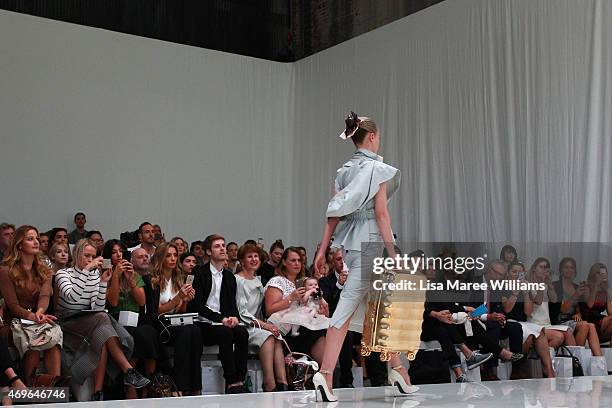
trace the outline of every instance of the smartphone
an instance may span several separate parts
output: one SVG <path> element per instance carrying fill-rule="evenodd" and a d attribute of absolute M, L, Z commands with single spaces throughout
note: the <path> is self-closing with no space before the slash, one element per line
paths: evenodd
<path fill-rule="evenodd" d="M 162 239 L 162 234 L 158 233 L 157 233 L 155 234 L 154 235 L 154 240 L 159 241 Z"/>
<path fill-rule="evenodd" d="M 102 269 L 108 269 L 112 268 L 112 266 L 111 259 L 103 259 L 102 264 Z"/>
<path fill-rule="evenodd" d="M 188 275 L 186 279 L 186 284 L 191 285 L 192 285 L 195 277 L 194 275 Z"/>
<path fill-rule="evenodd" d="M 123 251 L 122 252 L 122 259 L 129 261 L 131 261 L 131 251 L 127 250 Z"/>
<path fill-rule="evenodd" d="M 297 279 L 296 282 L 296 288 L 300 288 L 303 287 L 305 279 L 301 278 L 302 279 Z"/>

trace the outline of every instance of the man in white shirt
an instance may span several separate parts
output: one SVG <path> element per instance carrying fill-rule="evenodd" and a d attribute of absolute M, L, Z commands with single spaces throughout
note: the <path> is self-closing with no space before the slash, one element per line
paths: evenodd
<path fill-rule="evenodd" d="M 223 267 L 227 257 L 224 237 L 215 234 L 207 237 L 204 242 L 204 248 L 211 261 L 202 266 L 196 266 L 193 271 L 194 278 L 193 287 L 195 291 L 195 296 L 188 306 L 189 312 L 198 312 L 205 322 L 201 323 L 202 333 L 202 339 L 205 346 L 219 345 L 219 356 L 223 368 L 227 394 L 242 393 L 246 392 L 243 384 L 247 370 L 248 342 L 248 333 L 245 327 L 239 324 L 236 296 L 237 284 L 233 273 Z"/>

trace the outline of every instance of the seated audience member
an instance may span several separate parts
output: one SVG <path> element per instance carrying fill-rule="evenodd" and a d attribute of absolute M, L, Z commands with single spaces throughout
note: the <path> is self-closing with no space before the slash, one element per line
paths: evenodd
<path fill-rule="evenodd" d="M 150 381 L 143 376 L 127 361 L 133 351 L 133 340 L 127 331 L 105 312 L 107 286 L 112 274 L 112 269 L 101 271 L 102 257 L 95 257 L 96 252 L 95 245 L 86 238 L 77 242 L 73 252 L 75 266 L 60 270 L 56 273 L 56 289 L 60 295 L 56 310 L 60 324 L 64 332 L 64 344 L 62 356 L 65 367 L 69 367 L 69 373 L 75 382 L 81 384 L 93 373 L 94 391 L 93 400 L 103 400 L 102 390 L 106 372 L 113 379 L 117 373 L 115 363 L 124 374 L 124 385 L 139 388 L 147 386 Z M 107 364 L 109 355 L 111 364 Z"/>
<path fill-rule="evenodd" d="M 544 284 L 547 289 L 536 291 L 530 291 L 529 296 L 533 306 L 531 313 L 527 313 L 527 322 L 536 324 L 545 328 L 547 337 L 549 342 L 549 346 L 556 348 L 562 345 L 572 346 L 576 345 L 575 339 L 569 327 L 561 325 L 552 325 L 550 317 L 549 307 L 549 303 L 555 303 L 559 300 L 553 284 L 550 269 L 550 263 L 546 258 L 540 257 L 535 260 L 527 274 L 527 278 L 528 282 Z M 522 329 L 525 330 L 525 324 Z"/>
<path fill-rule="evenodd" d="M 238 247 L 237 243 L 233 242 L 229 242 L 226 247 L 227 253 L 228 269 L 232 270 L 232 272 L 237 273 L 237 268 L 239 264 L 239 261 L 237 256 L 238 252 Z"/>
<path fill-rule="evenodd" d="M 485 325 L 487 335 L 498 342 L 503 339 L 508 339 L 510 351 L 512 352 L 512 356 L 509 360 L 514 364 L 523 358 L 522 350 L 523 338 L 522 327 L 520 323 L 511 321 L 507 321 L 501 301 L 501 294 L 493 289 L 494 282 L 506 280 L 508 268 L 506 262 L 501 260 L 494 260 L 488 264 L 484 270 L 483 276 L 475 278 L 475 283 L 487 283 L 487 290 L 481 291 L 473 291 L 471 298 L 471 303 L 466 311 L 470 312 L 484 303 L 489 308 L 487 313 L 481 315 L 478 319 Z M 482 366 L 481 377 L 483 381 L 490 381 L 499 380 L 494 370 L 498 365 L 498 358 L 493 358 Z"/>
<path fill-rule="evenodd" d="M 190 250 L 191 254 L 192 252 L 196 258 L 197 265 L 203 265 L 208 262 L 205 252 L 203 248 L 203 242 L 199 240 L 198 241 L 194 241 L 191 245 Z"/>
<path fill-rule="evenodd" d="M 143 248 L 151 258 L 156 248 L 155 243 L 153 225 L 148 222 L 144 222 L 140 224 L 138 231 L 138 235 L 140 243 L 134 247 L 129 248 L 129 251 L 133 251 L 138 248 Z"/>
<path fill-rule="evenodd" d="M 60 243 L 58 244 L 53 244 L 49 251 L 49 261 L 52 274 L 52 288 L 55 288 L 56 276 L 57 271 L 70 267 L 72 261 L 68 244 Z M 57 290 L 53 290 L 52 300 L 49 306 L 48 313 L 54 315 L 59 297 Z"/>
<path fill-rule="evenodd" d="M 178 250 L 179 257 L 183 254 L 187 252 L 187 246 L 186 242 L 183 238 L 179 237 L 173 237 L 170 241 L 170 242 L 175 244 Z"/>
<path fill-rule="evenodd" d="M 574 258 L 568 257 L 562 259 L 559 265 L 559 271 L 562 279 L 553 283 L 559 300 L 556 304 L 550 303 L 550 311 L 551 323 L 565 325 L 572 329 L 577 346 L 585 346 L 587 339 L 593 356 L 603 356 L 595 324 L 582 319 L 577 305 L 584 300 L 588 290 L 587 282 L 583 282 L 579 285 L 573 282 L 576 275 L 576 262 Z"/>
<path fill-rule="evenodd" d="M 63 269 L 68 267 L 70 263 L 70 254 L 68 244 L 60 243 L 58 244 L 53 244 L 49 252 L 49 257 L 50 259 L 52 272 L 54 276 L 58 270 Z"/>
<path fill-rule="evenodd" d="M 518 261 L 518 257 L 516 249 L 511 245 L 505 245 L 501 250 L 500 255 L 500 259 L 508 265 L 514 261 Z"/>
<path fill-rule="evenodd" d="M 549 346 L 550 342 L 544 327 L 533 323 L 527 323 L 527 316 L 532 314 L 533 310 L 533 303 L 531 300 L 531 296 L 528 290 L 515 290 L 502 293 L 501 300 L 504 313 L 508 322 L 518 322 L 522 327 L 522 350 L 525 355 L 533 347 L 540 359 L 543 366 L 544 376 L 548 378 L 554 378 L 555 374 L 553 369 L 551 357 L 549 353 Z M 520 281 L 524 282 L 525 267 L 519 261 L 513 261 L 510 265 L 506 278 L 509 280 Z M 513 368 L 512 379 L 518 379 L 518 373 Z"/>
<path fill-rule="evenodd" d="M 142 321 L 153 326 L 160 331 L 162 330 L 159 323 L 157 310 L 159 306 L 159 301 L 153 301 L 154 293 L 151 280 L 150 261 L 148 254 L 144 249 L 139 248 L 131 252 L 131 262 L 134 270 L 142 279 L 144 283 L 145 299 L 145 308 L 141 308 L 140 312 L 141 312 Z"/>
<path fill-rule="evenodd" d="M 193 269 L 196 267 L 197 263 L 195 255 L 189 252 L 184 252 L 186 253 L 181 254 L 179 258 L 180 263 L 180 267 L 184 275 L 185 276 L 190 275 L 193 273 Z"/>
<path fill-rule="evenodd" d="M 194 288 L 190 285 L 185 283 L 185 276 L 179 267 L 178 260 L 178 250 L 175 244 L 169 243 L 163 243 L 157 247 L 150 266 L 151 284 L 153 292 L 147 302 L 148 322 L 155 322 L 159 314 L 176 314 L 185 313 L 189 302 L 194 298 Z M 202 337 L 200 329 L 196 324 L 189 325 L 168 327 L 169 340 L 167 344 L 174 347 L 174 364 L 172 375 L 174 381 L 181 395 L 199 395 L 201 391 L 202 378 L 201 373 Z"/>
<path fill-rule="evenodd" d="M 44 233 L 39 233 L 39 238 L 40 246 L 41 256 L 46 256 L 48 255 L 49 247 L 49 236 L 48 234 L 43 232 Z"/>
<path fill-rule="evenodd" d="M 288 247 L 282 254 L 277 271 L 278 275 L 271 278 L 265 288 L 265 310 L 268 315 L 289 309 L 293 302 L 300 302 L 306 291 L 305 287 L 296 288 L 296 280 L 302 278 L 302 259 L 297 248 L 293 247 Z M 287 336 L 286 340 L 293 352 L 299 352 L 309 354 L 321 365 L 325 343 L 325 338 L 326 330 L 311 330 L 304 327 L 300 327 L 298 336 Z M 329 317 L 328 303 L 324 303 L 319 313 Z"/>
<path fill-rule="evenodd" d="M 74 223 L 76 228 L 68 234 L 68 244 L 73 245 L 81 239 L 87 238 L 87 231 L 85 230 L 86 218 L 85 214 L 82 212 L 77 212 L 74 217 Z"/>
<path fill-rule="evenodd" d="M 461 362 L 455 350 L 455 345 L 465 355 L 468 370 L 479 367 L 493 357 L 500 358 L 506 361 L 511 361 L 517 358 L 512 352 L 501 347 L 493 338 L 488 335 L 477 320 L 468 320 L 466 312 L 471 312 L 473 308 L 460 305 L 468 300 L 464 293 L 457 291 L 445 291 L 427 290 L 422 326 L 421 341 L 428 341 L 436 340 L 440 343 L 444 359 L 448 361 L 449 365 L 454 372 L 458 382 L 467 382 L 467 377 L 461 367 Z M 443 277 L 438 281 L 442 283 L 465 278 L 465 275 L 457 274 L 452 270 L 446 270 Z M 468 337 L 471 343 L 481 345 L 486 354 L 481 354 L 478 350 L 473 350 L 466 344 Z M 456 324 L 465 321 L 470 322 L 471 336 L 467 336 L 465 324 Z"/>
<path fill-rule="evenodd" d="M 86 233 L 86 238 L 90 240 L 95 244 L 98 256 L 101 255 L 104 248 L 104 244 L 105 244 L 103 237 L 100 231 L 95 230 L 91 230 Z"/>
<path fill-rule="evenodd" d="M 161 226 L 157 224 L 154 225 L 153 226 L 153 232 L 154 242 L 155 246 L 157 246 L 164 242 L 166 242 L 165 237 L 165 233 L 164 235 L 161 229 Z"/>
<path fill-rule="evenodd" d="M 590 269 L 587 280 L 588 292 L 588 296 L 585 296 L 585 301 L 580 303 L 580 310 L 582 318 L 588 322 L 594 324 L 601 342 L 605 342 L 610 340 L 612 336 L 612 301 L 610 297 L 608 281 L 608 275 L 606 266 L 601 263 L 595 263 Z M 603 312 L 607 312 L 607 316 L 602 315 Z"/>
<path fill-rule="evenodd" d="M 139 274 L 145 281 L 148 276 L 150 282 L 150 259 L 147 252 L 143 248 L 139 248 L 131 252 L 131 262 L 135 272 Z"/>
<path fill-rule="evenodd" d="M 271 245 L 269 255 L 269 260 L 261 265 L 257 272 L 257 276 L 260 276 L 262 284 L 264 287 L 271 278 L 275 276 L 275 271 L 282 256 L 283 255 L 284 247 L 282 240 L 277 240 Z"/>
<path fill-rule="evenodd" d="M 129 261 L 122 258 L 125 247 L 119 240 L 109 240 L 105 245 L 102 253 L 103 259 L 110 259 L 114 270 L 108 287 L 106 297 L 109 314 L 118 321 L 120 312 L 131 312 L 139 314 L 140 308 L 145 306 L 145 293 L 144 288 L 145 284 L 141 276 L 135 272 L 132 265 Z M 126 331 L 134 338 L 134 352 L 130 361 L 131 366 L 136 366 L 139 361 L 144 361 L 144 374 L 149 378 L 156 372 L 156 362 L 167 359 L 165 347 L 162 342 L 158 331 L 151 325 L 138 322 L 136 326 L 125 326 Z M 131 399 L 138 397 L 135 389 L 131 386 L 126 389 L 126 396 Z"/>
<path fill-rule="evenodd" d="M 284 391 L 288 388 L 285 367 L 283 345 L 281 341 L 276 338 L 280 335 L 278 328 L 270 323 L 266 323 L 263 317 L 262 308 L 264 297 L 264 290 L 260 279 L 255 274 L 260 265 L 259 254 L 259 248 L 252 245 L 244 245 L 239 250 L 237 256 L 242 266 L 242 271 L 236 275 L 237 291 L 237 305 L 239 312 L 240 320 L 248 326 L 249 340 L 249 347 L 253 352 L 258 353 L 264 376 L 263 385 L 264 391 Z"/>
<path fill-rule="evenodd" d="M 14 235 L 15 231 L 15 226 L 11 224 L 6 223 L 2 223 L 0 226 L 0 262 L 2 261 L 5 252 L 9 247 Z"/>
<path fill-rule="evenodd" d="M 305 247 L 301 246 L 299 246 L 295 248 L 297 248 L 301 258 L 302 264 L 302 276 L 306 277 L 308 275 L 308 271 L 307 264 L 308 266 L 307 259 L 307 253 Z M 319 279 L 319 276 L 315 278 Z"/>
<path fill-rule="evenodd" d="M 68 233 L 66 228 L 60 227 L 56 227 L 51 230 L 50 235 L 50 242 L 53 244 L 57 244 L 62 243 L 68 245 L 69 245 L 68 240 Z"/>
<path fill-rule="evenodd" d="M 15 325 L 19 319 L 29 320 L 39 325 L 47 324 L 52 326 L 47 333 L 51 338 L 48 344 L 55 344 L 42 350 L 43 358 L 48 375 L 59 376 L 61 368 L 61 356 L 62 336 L 60 327 L 55 323 L 57 317 L 46 314 L 52 293 L 51 280 L 52 272 L 39 258 L 40 250 L 37 229 L 32 226 L 25 225 L 18 228 L 10 245 L 5 254 L 5 258 L 0 267 L 0 289 L 5 300 L 5 308 L 4 318 Z M 18 327 L 12 327 L 12 338 L 22 360 L 23 372 L 26 382 L 32 385 L 34 374 L 40 360 L 40 353 L 38 348 L 32 349 L 31 341 L 40 339 L 30 339 L 27 333 L 16 331 Z"/>
<path fill-rule="evenodd" d="M 236 278 L 232 272 L 222 267 L 227 258 L 225 240 L 222 236 L 214 234 L 207 237 L 204 242 L 204 248 L 211 261 L 203 266 L 197 266 L 193 272 L 195 279 L 193 285 L 195 292 L 195 298 L 189 305 L 189 311 L 197 313 L 208 322 L 201 324 L 203 344 L 206 346 L 219 345 L 219 356 L 223 368 L 227 394 L 246 392 L 243 383 L 247 370 L 248 344 L 248 332 L 244 326 L 239 325 L 239 314 L 236 302 Z M 211 323 L 223 323 L 215 326 Z"/>

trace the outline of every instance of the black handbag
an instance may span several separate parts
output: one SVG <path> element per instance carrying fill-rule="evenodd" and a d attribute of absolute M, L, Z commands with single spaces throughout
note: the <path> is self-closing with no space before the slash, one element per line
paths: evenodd
<path fill-rule="evenodd" d="M 414 360 L 410 362 L 409 372 L 411 383 L 416 385 L 421 384 L 431 384 L 450 383 L 451 381 L 448 361 L 444 360 L 442 351 L 436 350 L 419 350 L 416 355 Z"/>
<path fill-rule="evenodd" d="M 578 358 L 572 355 L 570 351 L 564 346 L 560 346 L 557 350 L 556 357 L 563 357 L 572 359 L 572 373 L 573 377 L 584 376 L 584 372 L 580 362 Z"/>

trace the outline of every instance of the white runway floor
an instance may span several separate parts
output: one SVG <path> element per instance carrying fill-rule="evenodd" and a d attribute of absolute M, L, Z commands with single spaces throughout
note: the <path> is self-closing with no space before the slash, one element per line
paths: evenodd
<path fill-rule="evenodd" d="M 422 385 L 419 391 L 411 396 L 393 398 L 391 387 L 348 389 L 335 390 L 340 400 L 334 403 L 315 402 L 314 391 L 231 395 L 225 396 L 221 395 L 177 398 L 95 402 L 56 405 L 62 408 L 90 407 L 145 408 L 226 408 L 234 407 L 249 408 L 271 408 L 308 407 L 334 408 L 336 407 L 395 408 L 430 407 L 474 408 L 478 407 L 495 408 L 524 408 L 556 407 L 579 408 L 612 407 L 612 375 L 603 377 L 586 377 L 505 381 L 456 384 Z"/>

